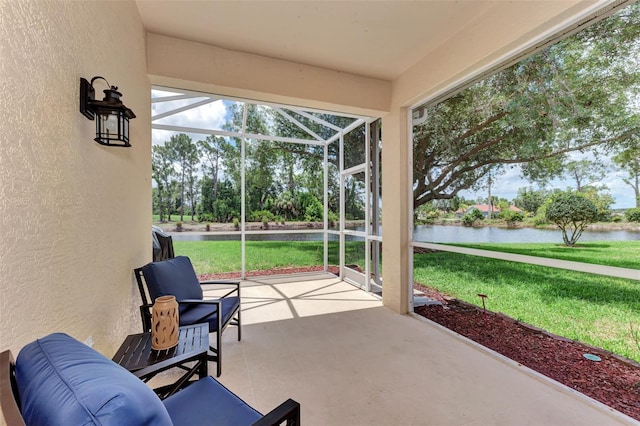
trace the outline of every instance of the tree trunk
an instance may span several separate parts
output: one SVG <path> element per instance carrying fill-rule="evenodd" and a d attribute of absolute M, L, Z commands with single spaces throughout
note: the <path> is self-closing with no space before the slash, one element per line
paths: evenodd
<path fill-rule="evenodd" d="M 184 198 L 185 186 L 184 182 L 185 178 L 184 171 L 182 172 L 181 185 L 181 196 L 180 215 L 180 219 L 181 223 L 183 221 L 184 213 Z"/>
<path fill-rule="evenodd" d="M 635 186 L 633 186 L 635 194 L 636 208 L 640 208 L 640 178 L 638 174 L 636 174 L 635 179 Z"/>

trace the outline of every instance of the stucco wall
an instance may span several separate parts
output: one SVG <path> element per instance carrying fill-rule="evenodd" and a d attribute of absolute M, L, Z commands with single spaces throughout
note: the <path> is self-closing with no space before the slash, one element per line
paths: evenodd
<path fill-rule="evenodd" d="M 0 351 L 9 348 L 16 352 L 29 341 L 55 331 L 63 331 L 83 341 L 91 336 L 98 350 L 110 357 L 126 334 L 139 331 L 138 311 L 139 297 L 135 289 L 132 268 L 150 260 L 151 195 L 150 190 L 150 86 L 146 72 L 145 35 L 135 4 L 131 1 L 90 1 L 2 0 L 0 4 L 0 271 Z M 131 121 L 131 148 L 107 148 L 94 143 L 95 125 L 78 112 L 79 77 L 90 79 L 97 75 L 103 76 L 122 91 L 124 103 L 139 117 Z M 97 93 L 101 95 L 104 88 L 96 82 Z"/>
<path fill-rule="evenodd" d="M 391 85 L 389 81 L 367 77 L 230 50 L 195 42 L 149 33 L 147 39 L 148 71 L 154 84 L 179 87 L 185 89 L 198 90 L 222 95 L 242 97 L 309 107 L 372 115 L 378 115 L 380 111 L 388 111 L 391 97 Z"/>

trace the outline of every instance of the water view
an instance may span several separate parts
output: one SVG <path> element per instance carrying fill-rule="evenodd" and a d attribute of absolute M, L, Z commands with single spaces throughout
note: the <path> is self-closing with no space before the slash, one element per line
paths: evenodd
<path fill-rule="evenodd" d="M 421 225 L 414 228 L 414 240 L 420 242 L 449 243 L 480 243 L 484 242 L 505 243 L 529 242 L 534 243 L 563 243 L 560 230 L 529 228 L 518 228 L 514 229 L 494 227 L 475 227 L 432 225 Z M 605 231 L 587 230 L 582 235 L 580 242 L 595 241 L 617 241 L 640 240 L 640 231 L 610 230 Z M 323 232 L 306 232 L 293 234 L 274 234 L 252 235 L 247 236 L 247 240 L 252 241 L 323 241 Z M 206 241 L 239 240 L 241 235 L 221 235 L 213 233 L 172 233 L 173 239 L 177 241 Z"/>
<path fill-rule="evenodd" d="M 484 242 L 501 243 L 522 243 L 526 242 L 535 243 L 562 243 L 561 230 L 530 228 L 517 228 L 513 229 L 494 227 L 473 227 L 432 225 L 431 226 L 416 226 L 414 233 L 414 240 L 421 242 L 450 243 L 480 243 Z M 634 231 L 616 230 L 598 231 L 585 231 L 578 242 L 597 241 L 613 241 L 640 240 L 640 232 Z"/>

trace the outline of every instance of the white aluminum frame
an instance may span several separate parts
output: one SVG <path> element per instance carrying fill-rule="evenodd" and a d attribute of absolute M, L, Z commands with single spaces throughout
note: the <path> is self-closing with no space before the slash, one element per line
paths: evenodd
<path fill-rule="evenodd" d="M 269 102 L 262 102 L 161 86 L 153 86 L 152 89 L 171 94 L 164 96 L 152 97 L 152 105 L 178 101 L 180 105 L 153 115 L 151 119 L 152 129 L 164 130 L 174 132 L 232 137 L 240 140 L 241 162 L 241 207 L 240 230 L 232 232 L 220 232 L 215 235 L 240 235 L 241 249 L 241 278 L 246 279 L 246 235 L 313 233 L 322 233 L 324 248 L 324 272 L 328 271 L 328 251 L 329 235 L 339 235 L 340 247 L 340 278 L 345 279 L 345 257 L 344 253 L 345 235 L 354 235 L 365 238 L 365 254 L 366 260 L 364 277 L 359 278 L 349 273 L 353 283 L 369 290 L 371 285 L 363 278 L 370 276 L 369 243 L 371 239 L 382 241 L 380 236 L 370 235 L 369 222 L 371 213 L 369 200 L 370 194 L 370 172 L 367 166 L 370 162 L 369 135 L 369 124 L 378 118 L 292 106 Z M 246 145 L 247 140 L 263 140 L 319 146 L 323 146 L 324 191 L 323 202 L 324 210 L 322 230 L 285 230 L 249 231 L 246 227 L 246 177 L 245 173 Z M 163 119 L 221 100 L 243 103 L 243 117 L 240 131 L 234 131 L 157 123 Z M 310 137 L 309 139 L 297 138 L 278 135 L 261 135 L 247 132 L 247 124 L 248 106 L 251 104 L 270 107 L 281 116 L 292 123 Z M 365 210 L 365 232 L 344 230 L 344 180 L 346 175 L 365 172 L 366 198 L 367 202 Z M 328 169 L 329 165 L 328 145 L 338 141 L 339 147 L 340 204 L 340 231 L 329 230 L 328 211 Z M 344 136 L 364 124 L 366 128 L 366 138 L 365 142 L 366 162 L 344 171 Z M 334 135 L 324 139 L 286 111 L 286 109 L 334 131 Z M 330 114 L 353 119 L 347 127 L 341 128 L 312 114 L 314 113 Z"/>

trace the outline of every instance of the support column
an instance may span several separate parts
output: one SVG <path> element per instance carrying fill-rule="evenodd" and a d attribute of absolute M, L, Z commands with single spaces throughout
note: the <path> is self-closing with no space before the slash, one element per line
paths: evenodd
<path fill-rule="evenodd" d="M 382 118 L 382 167 L 383 233 L 382 255 L 383 269 L 383 304 L 401 314 L 407 313 L 409 308 L 408 300 L 409 290 L 409 221 L 409 187 L 408 172 L 410 168 L 408 150 L 408 108 L 396 108 Z"/>

